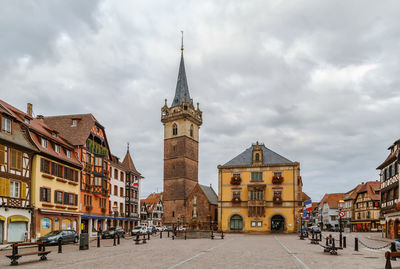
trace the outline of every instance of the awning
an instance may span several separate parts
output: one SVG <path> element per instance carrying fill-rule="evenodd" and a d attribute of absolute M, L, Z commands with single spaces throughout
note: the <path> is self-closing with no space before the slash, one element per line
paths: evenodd
<path fill-rule="evenodd" d="M 10 218 L 9 216 L 10 222 L 29 222 L 29 219 L 27 217 L 21 216 L 11 216 Z"/>
<path fill-rule="evenodd" d="M 135 218 L 128 218 L 116 217 L 104 216 L 88 215 L 83 215 L 80 217 L 84 218 L 101 219 L 119 220 L 135 221 L 139 221 L 139 219 Z"/>
<path fill-rule="evenodd" d="M 5 221 L 6 219 L 6 218 L 0 215 L 0 221 Z"/>

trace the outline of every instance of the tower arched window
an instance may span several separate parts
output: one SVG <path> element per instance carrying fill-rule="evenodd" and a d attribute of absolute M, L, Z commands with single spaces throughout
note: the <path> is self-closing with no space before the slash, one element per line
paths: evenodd
<path fill-rule="evenodd" d="M 190 136 L 193 137 L 193 123 L 190 127 Z"/>
<path fill-rule="evenodd" d="M 178 128 L 176 123 L 174 123 L 172 129 L 173 129 L 172 132 L 173 135 L 177 135 L 178 133 Z"/>
<path fill-rule="evenodd" d="M 255 159 L 257 162 L 260 161 L 259 154 L 260 153 L 256 153 L 255 155 Z"/>

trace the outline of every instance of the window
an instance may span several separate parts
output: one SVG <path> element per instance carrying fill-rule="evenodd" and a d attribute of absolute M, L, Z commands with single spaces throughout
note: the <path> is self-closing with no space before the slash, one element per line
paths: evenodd
<path fill-rule="evenodd" d="M 98 157 L 95 157 L 95 166 L 103 167 L 102 166 L 102 158 Z"/>
<path fill-rule="evenodd" d="M 175 213 L 176 212 L 172 211 L 172 217 L 175 217 Z"/>
<path fill-rule="evenodd" d="M 100 198 L 99 200 L 99 204 L 100 208 L 106 208 L 106 199 L 104 198 Z"/>
<path fill-rule="evenodd" d="M 334 221 L 336 220 L 336 216 L 331 216 L 331 220 Z"/>
<path fill-rule="evenodd" d="M 118 179 L 118 170 L 116 169 L 114 169 L 114 178 L 117 179 Z"/>
<path fill-rule="evenodd" d="M 15 198 L 20 198 L 20 182 L 15 181 L 11 181 L 10 184 L 10 197 Z"/>
<path fill-rule="evenodd" d="M 64 178 L 72 181 L 74 180 L 74 172 L 71 168 L 65 167 L 64 170 Z"/>
<path fill-rule="evenodd" d="M 274 177 L 281 177 L 282 175 L 282 173 L 280 172 L 274 172 Z"/>
<path fill-rule="evenodd" d="M 124 206 L 123 203 L 120 203 L 120 214 L 123 214 L 124 210 L 123 209 Z"/>
<path fill-rule="evenodd" d="M 42 138 L 41 139 L 41 145 L 42 147 L 47 148 L 48 142 L 46 139 Z"/>
<path fill-rule="evenodd" d="M 78 120 L 74 119 L 72 121 L 72 127 L 76 127 L 77 125 L 77 121 Z"/>
<path fill-rule="evenodd" d="M 63 202 L 63 192 L 59 191 L 55 191 L 55 203 L 62 204 Z"/>
<path fill-rule="evenodd" d="M 43 158 L 41 158 L 41 168 L 40 168 L 42 173 L 45 173 L 50 174 L 50 161 L 47 160 Z"/>
<path fill-rule="evenodd" d="M 3 117 L 2 118 L 2 131 L 6 132 L 7 133 L 11 133 L 11 120 L 7 118 Z"/>
<path fill-rule="evenodd" d="M 230 229 L 233 230 L 242 230 L 243 228 L 243 221 L 242 217 L 238 215 L 235 215 L 231 217 L 230 222 Z"/>
<path fill-rule="evenodd" d="M 63 177 L 63 166 L 60 165 L 56 163 L 52 162 L 51 165 L 52 169 L 51 170 L 51 174 L 58 177 Z"/>
<path fill-rule="evenodd" d="M 24 122 L 27 124 L 30 124 L 30 120 L 28 118 L 24 118 Z"/>
<path fill-rule="evenodd" d="M 172 130 L 173 128 L 172 133 L 174 136 L 178 134 L 178 128 L 176 124 L 177 123 L 174 123 L 172 128 Z"/>
<path fill-rule="evenodd" d="M 71 151 L 70 150 L 66 150 L 66 154 L 67 158 L 71 158 Z"/>
<path fill-rule="evenodd" d="M 4 145 L 0 145 L 0 165 L 5 165 L 6 161 L 6 149 Z"/>
<path fill-rule="evenodd" d="M 90 195 L 86 195 L 85 193 L 84 198 L 84 205 L 87 206 L 92 206 L 92 196 Z"/>
<path fill-rule="evenodd" d="M 100 177 L 95 177 L 95 184 L 94 185 L 98 186 L 102 186 L 102 178 Z"/>
<path fill-rule="evenodd" d="M 120 172 L 120 180 L 123 181 L 124 181 L 124 173 L 122 172 Z"/>
<path fill-rule="evenodd" d="M 260 161 L 259 154 L 260 153 L 256 153 L 255 156 L 255 161 L 258 161 L 256 162 Z"/>
<path fill-rule="evenodd" d="M 56 132 L 52 132 L 52 137 L 56 137 L 55 138 L 57 137 L 57 133 Z"/>
<path fill-rule="evenodd" d="M 55 145 L 55 152 L 60 153 L 60 146 L 56 144 Z"/>
<path fill-rule="evenodd" d="M 190 136 L 193 137 L 193 123 L 190 127 Z"/>
<path fill-rule="evenodd" d="M 114 189 L 114 195 L 117 196 L 118 196 L 118 188 L 115 184 Z"/>
<path fill-rule="evenodd" d="M 123 187 L 120 187 L 120 196 L 123 197 L 124 196 L 124 192 Z"/>
<path fill-rule="evenodd" d="M 40 201 L 45 202 L 51 202 L 51 190 L 48 188 L 41 187 L 40 190 Z"/>
<path fill-rule="evenodd" d="M 252 172 L 251 175 L 251 181 L 263 181 L 263 179 L 262 172 Z"/>
<path fill-rule="evenodd" d="M 10 152 L 11 165 L 10 168 L 16 170 L 22 170 L 22 152 L 14 149 L 11 149 Z"/>
<path fill-rule="evenodd" d="M 251 226 L 254 227 L 262 227 L 262 221 L 251 221 Z"/>

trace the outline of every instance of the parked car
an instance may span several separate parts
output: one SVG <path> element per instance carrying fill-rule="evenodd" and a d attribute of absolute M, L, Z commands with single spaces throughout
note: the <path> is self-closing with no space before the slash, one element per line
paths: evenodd
<path fill-rule="evenodd" d="M 190 230 L 189 229 L 189 227 L 183 226 L 179 226 L 177 230 L 180 231 Z"/>
<path fill-rule="evenodd" d="M 321 233 L 321 231 L 319 227 L 317 226 L 313 226 L 309 227 L 309 232 L 312 233 L 312 232 L 315 233 Z"/>
<path fill-rule="evenodd" d="M 125 236 L 125 232 L 123 228 L 118 226 L 119 227 L 110 227 L 109 229 L 102 233 L 102 239 L 113 238 L 115 234 L 115 236 L 119 236 L 124 238 Z"/>
<path fill-rule="evenodd" d="M 164 226 L 166 227 L 166 231 L 173 231 L 173 227 L 169 225 L 168 226 Z"/>
<path fill-rule="evenodd" d="M 149 226 L 148 227 L 148 232 L 151 234 L 153 234 L 157 232 L 157 230 L 156 226 L 152 225 L 151 225 Z"/>
<path fill-rule="evenodd" d="M 43 242 L 45 245 L 58 244 L 58 242 L 60 239 L 62 244 L 69 243 L 77 243 L 79 239 L 79 237 L 75 230 L 56 230 L 51 232 L 50 232 L 44 236 L 39 238 L 37 242 Z"/>
<path fill-rule="evenodd" d="M 159 232 L 160 232 L 164 231 L 163 226 L 156 226 L 156 230 Z"/>
<path fill-rule="evenodd" d="M 131 235 L 135 235 L 137 234 L 141 235 L 142 234 L 146 234 L 148 233 L 148 229 L 147 226 L 137 226 L 131 231 Z"/>

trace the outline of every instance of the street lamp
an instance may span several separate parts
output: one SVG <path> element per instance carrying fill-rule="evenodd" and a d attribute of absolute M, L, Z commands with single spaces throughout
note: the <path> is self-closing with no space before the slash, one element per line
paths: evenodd
<path fill-rule="evenodd" d="M 339 234 L 340 243 L 340 247 L 342 247 L 342 217 L 341 212 L 343 208 L 344 200 L 339 200 L 339 204 L 341 205 L 341 208 L 339 208 L 339 228 L 340 236 Z"/>

